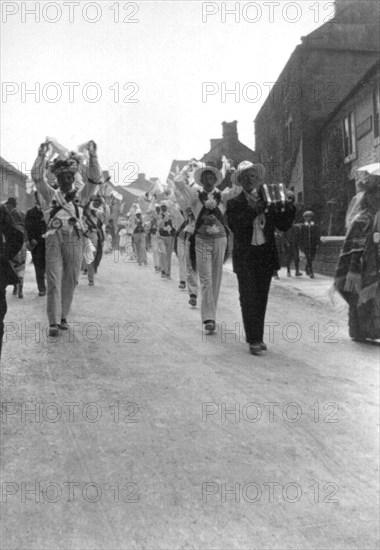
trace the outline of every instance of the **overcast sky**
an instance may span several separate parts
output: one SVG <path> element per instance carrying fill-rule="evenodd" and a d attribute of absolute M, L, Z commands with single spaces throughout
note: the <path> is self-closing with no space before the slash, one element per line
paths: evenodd
<path fill-rule="evenodd" d="M 97 141 L 102 168 L 110 170 L 116 184 L 133 179 L 134 164 L 149 177 L 158 177 L 165 182 L 172 159 L 199 158 L 209 150 L 209 139 L 221 137 L 222 121 L 238 120 L 239 139 L 248 146 L 254 148 L 254 119 L 269 92 L 264 83 L 274 82 L 302 36 L 311 32 L 332 15 L 333 1 L 227 2 L 176 1 L 110 2 L 9 2 L 2 0 L 2 130 L 2 157 L 30 170 L 40 143 L 50 136 L 72 149 L 90 139 Z M 235 88 L 237 82 L 240 87 L 240 96 L 222 95 L 223 89 Z M 38 82 L 41 89 L 37 96 L 23 93 L 35 87 Z M 201 96 L 206 84 L 213 94 Z M 236 5 L 238 9 L 235 14 L 224 14 Z M 40 19 L 26 11 L 35 8 Z M 124 90 L 126 83 L 134 83 Z"/>

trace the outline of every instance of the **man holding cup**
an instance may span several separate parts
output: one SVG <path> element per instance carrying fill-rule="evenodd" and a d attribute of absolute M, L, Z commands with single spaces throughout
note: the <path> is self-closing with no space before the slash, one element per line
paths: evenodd
<path fill-rule="evenodd" d="M 242 186 L 242 192 L 236 197 L 228 201 L 226 213 L 228 224 L 234 235 L 233 262 L 233 267 L 238 279 L 240 301 L 246 338 L 251 354 L 258 355 L 267 348 L 263 340 L 265 316 L 271 280 L 273 273 L 280 268 L 274 233 L 276 227 L 280 231 L 287 231 L 292 225 L 296 211 L 294 204 L 294 195 L 289 191 L 285 194 L 282 187 L 268 199 L 268 185 L 266 189 L 262 185 L 265 175 L 265 167 L 260 164 L 253 164 L 248 161 L 242 161 L 234 175 L 237 184 Z"/>

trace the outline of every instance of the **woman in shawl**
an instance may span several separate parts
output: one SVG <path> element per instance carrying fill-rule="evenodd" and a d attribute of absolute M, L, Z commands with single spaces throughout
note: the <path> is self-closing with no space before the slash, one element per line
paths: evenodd
<path fill-rule="evenodd" d="M 368 175 L 365 182 L 365 186 L 357 214 L 352 218 L 340 256 L 335 277 L 335 287 L 349 305 L 349 335 L 353 340 L 363 342 L 369 339 L 380 339 L 380 279 L 379 275 L 380 261 L 380 176 Z"/>

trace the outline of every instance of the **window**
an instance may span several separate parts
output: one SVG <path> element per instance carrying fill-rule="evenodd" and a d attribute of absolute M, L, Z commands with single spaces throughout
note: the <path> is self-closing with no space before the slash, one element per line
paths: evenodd
<path fill-rule="evenodd" d="M 345 162 L 349 162 L 356 158 L 356 142 L 355 129 L 354 112 L 350 112 L 343 120 L 343 142 Z"/>
<path fill-rule="evenodd" d="M 14 194 L 15 198 L 19 198 L 19 187 L 16 183 L 14 187 Z"/>
<path fill-rule="evenodd" d="M 374 138 L 379 138 L 380 133 L 379 130 L 379 120 L 380 98 L 380 84 L 378 84 L 377 88 L 374 89 L 373 94 L 373 120 Z"/>
<path fill-rule="evenodd" d="M 288 154 L 291 155 L 292 153 L 293 133 L 293 124 L 292 117 L 290 116 L 285 126 L 286 130 L 286 143 Z"/>

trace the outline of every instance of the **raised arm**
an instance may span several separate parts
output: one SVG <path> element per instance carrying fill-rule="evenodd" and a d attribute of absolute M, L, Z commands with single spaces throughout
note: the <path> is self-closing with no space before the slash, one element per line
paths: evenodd
<path fill-rule="evenodd" d="M 81 172 L 85 184 L 83 188 L 80 193 L 81 197 L 84 202 L 87 202 L 90 196 L 94 193 L 96 189 L 96 185 L 99 185 L 101 183 L 102 173 L 99 163 L 97 155 L 97 147 L 94 141 L 90 141 L 88 144 L 89 158 L 89 162 L 87 166 L 83 167 Z"/>
<path fill-rule="evenodd" d="M 185 180 L 183 174 L 178 174 L 174 179 L 174 184 L 177 191 L 181 194 L 183 199 L 188 203 L 189 207 L 193 207 L 196 202 L 198 197 L 198 193 L 196 189 L 190 187 Z"/>
<path fill-rule="evenodd" d="M 47 183 L 46 175 L 46 157 L 48 146 L 45 142 L 39 147 L 38 155 L 36 159 L 32 168 L 31 175 L 33 180 L 36 185 L 38 191 L 46 202 L 50 203 L 54 195 L 54 191 L 52 187 Z"/>
<path fill-rule="evenodd" d="M 233 185 L 232 187 L 228 187 L 224 189 L 221 193 L 221 199 L 224 204 L 226 204 L 228 200 L 234 198 L 242 191 L 242 187 L 241 186 Z"/>

